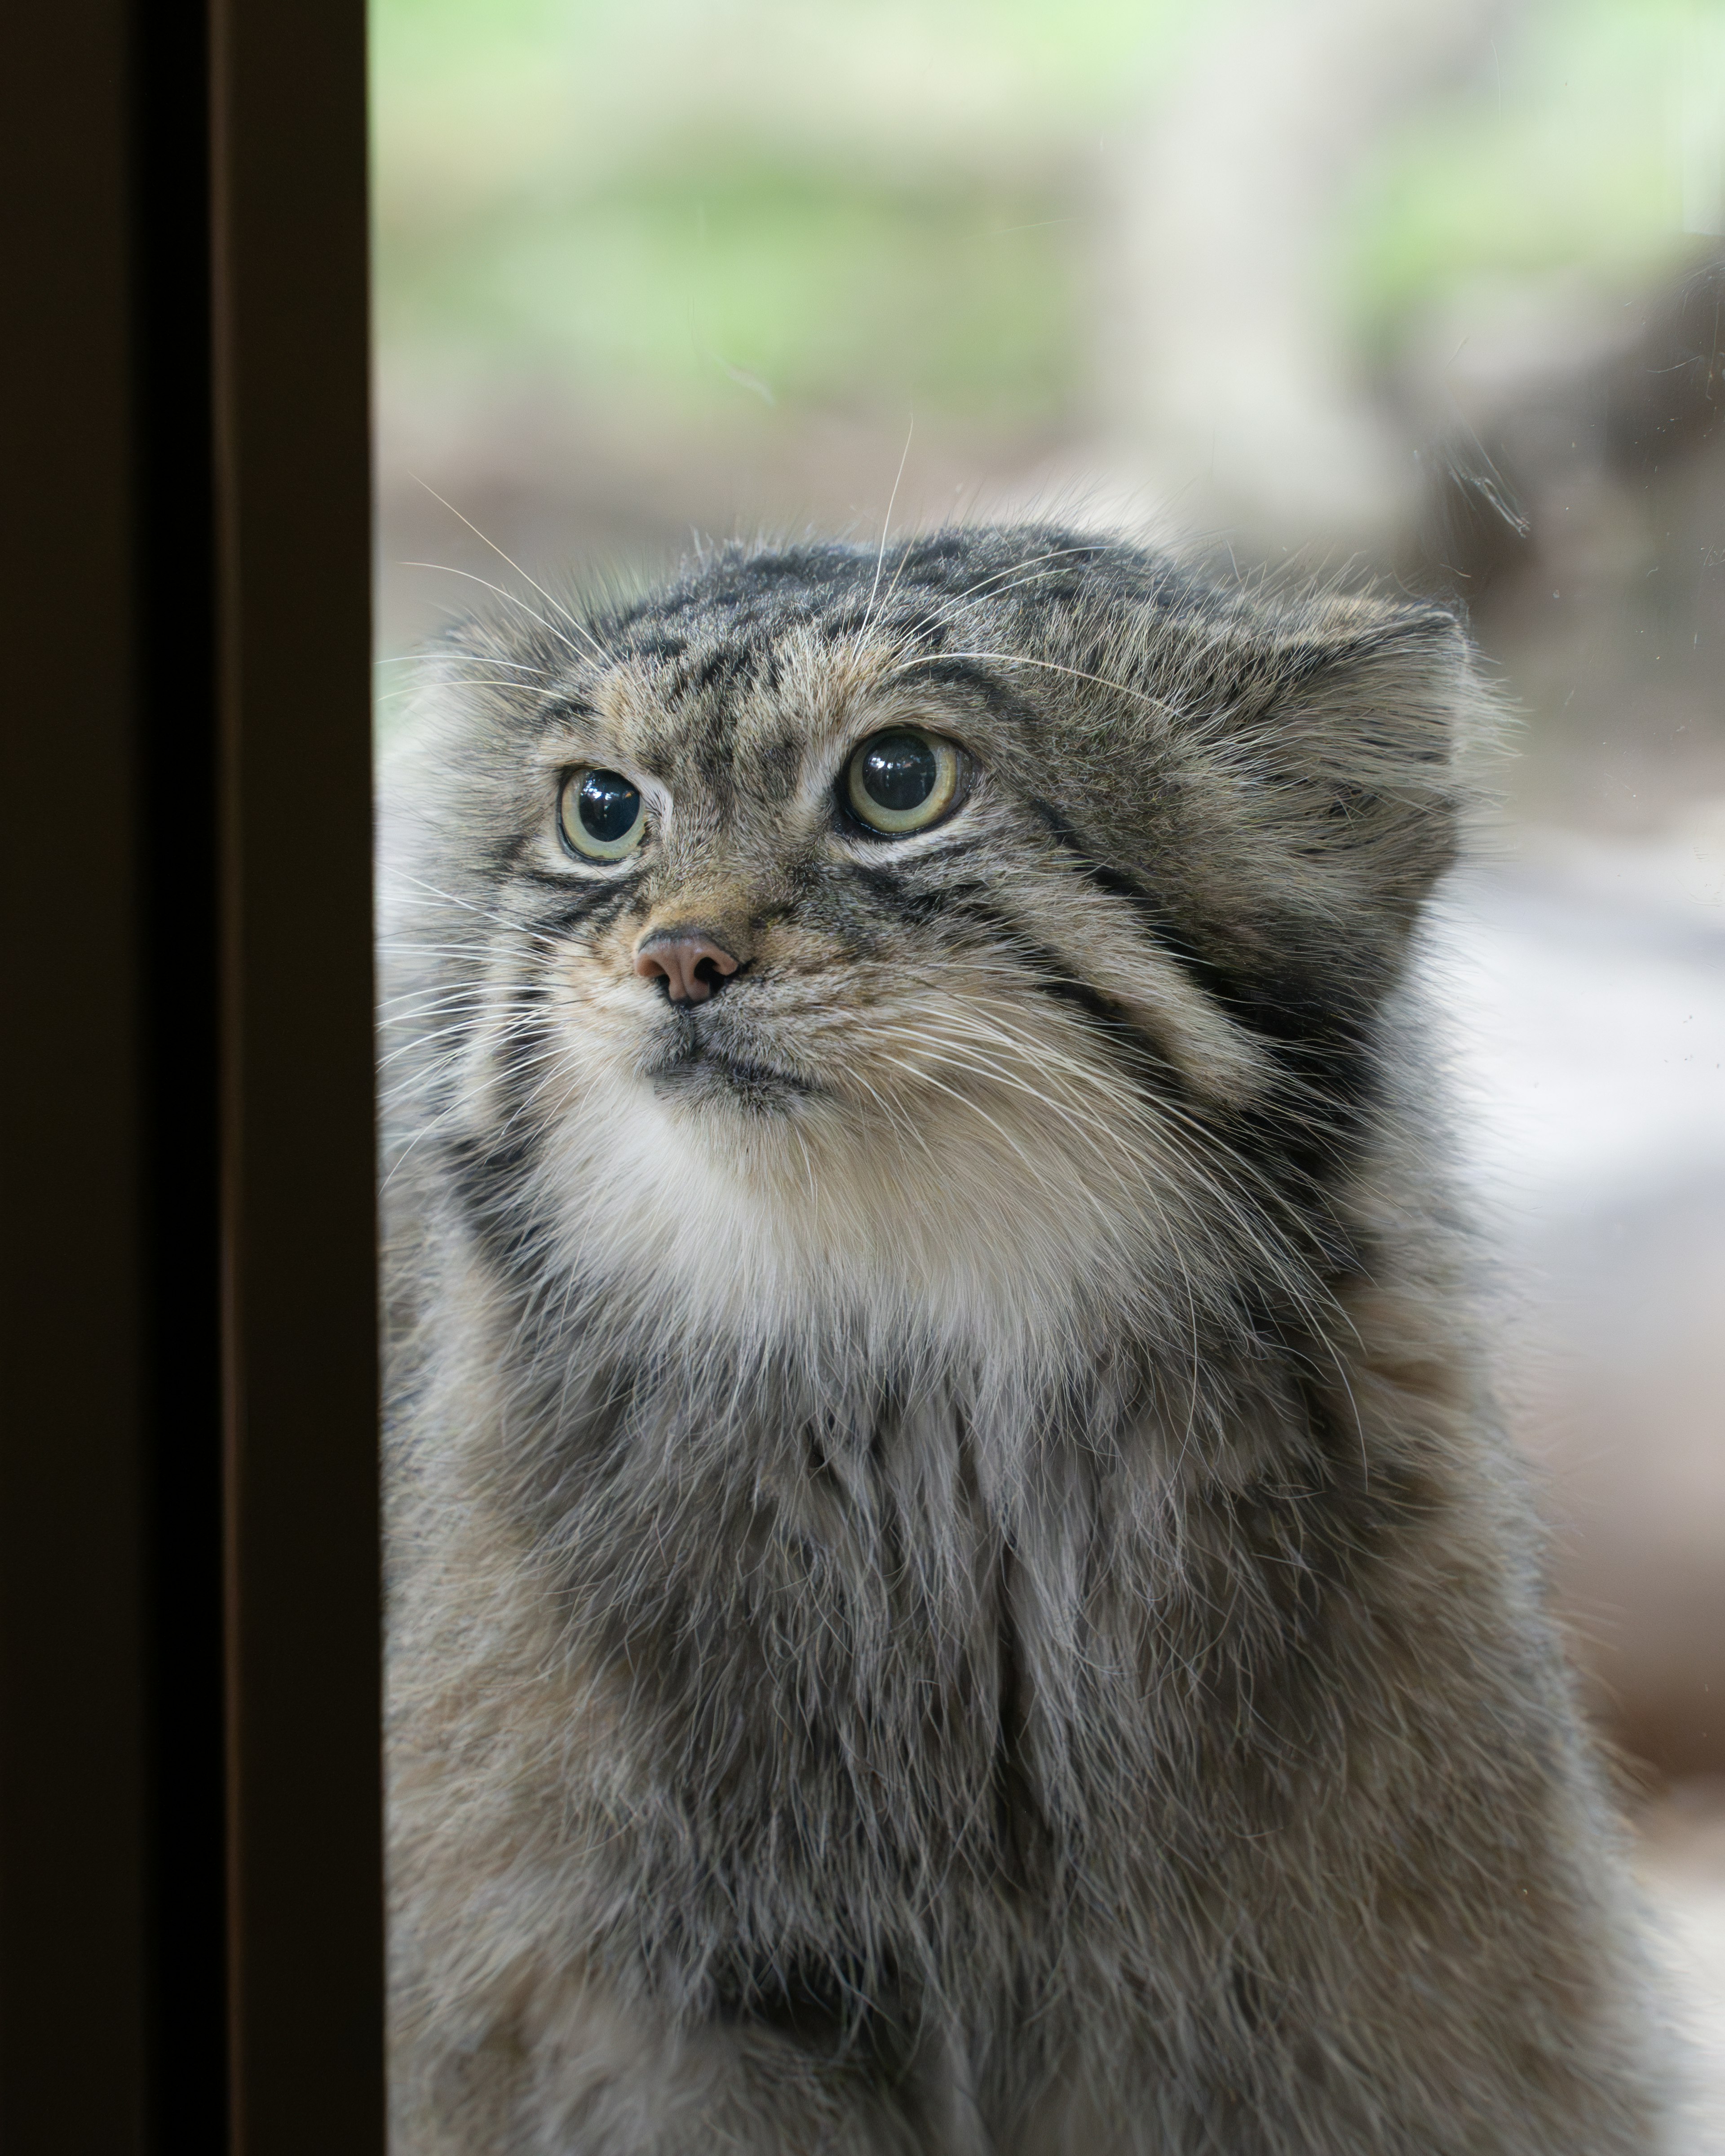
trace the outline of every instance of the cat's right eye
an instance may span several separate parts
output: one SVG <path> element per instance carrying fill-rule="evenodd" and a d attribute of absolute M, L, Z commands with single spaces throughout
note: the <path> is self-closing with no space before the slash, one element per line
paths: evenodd
<path fill-rule="evenodd" d="M 578 856 L 598 861 L 615 862 L 637 850 L 646 834 L 645 804 L 639 789 L 621 773 L 609 770 L 588 767 L 574 771 L 564 780 L 559 798 L 559 829 L 566 846 Z"/>
<path fill-rule="evenodd" d="M 871 737 L 856 749 L 847 767 L 841 798 L 858 823 L 876 836 L 896 839 L 926 829 L 944 818 L 960 799 L 965 769 L 960 752 L 952 742 L 920 729 L 897 726 Z"/>

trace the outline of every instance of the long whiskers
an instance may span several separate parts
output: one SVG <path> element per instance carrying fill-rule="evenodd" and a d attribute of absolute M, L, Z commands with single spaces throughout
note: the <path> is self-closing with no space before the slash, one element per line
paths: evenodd
<path fill-rule="evenodd" d="M 976 1075 L 1035 1098 L 1080 1131 L 1092 1151 L 1140 1184 L 1144 1156 L 1169 1158 L 1180 1167 L 1183 1182 L 1209 1196 L 1230 1231 L 1280 1284 L 1316 1339 L 1342 1368 L 1327 1326 L 1337 1318 L 1353 1329 L 1298 1243 L 1275 1225 L 1285 1201 L 1275 1185 L 1218 1134 L 1171 1099 L 1151 1104 L 1121 1092 L 1117 1080 L 1054 1046 L 1044 1034 L 1024 1033 L 1006 1013 L 983 1012 L 973 1000 L 943 1010 L 936 1030 L 895 1025 L 895 1035 L 911 1038 Z M 1028 1063 L 1041 1082 L 1034 1084 L 1002 1059 Z M 1050 1090 L 1050 1076 L 1061 1081 L 1060 1100 Z M 962 1055 L 951 1037 L 956 1033 L 966 1045 Z"/>
<path fill-rule="evenodd" d="M 501 926 L 554 951 L 562 947 L 559 940 L 511 916 L 488 908 L 444 890 L 398 868 L 389 867 L 384 871 L 397 883 L 421 891 L 442 901 Z"/>
<path fill-rule="evenodd" d="M 603 664 L 607 662 L 609 655 L 578 618 L 526 572 L 473 522 L 416 474 L 417 482 L 529 585 L 586 641 L 592 652 Z"/>
<path fill-rule="evenodd" d="M 577 656 L 584 657 L 579 647 L 561 630 L 506 588 L 476 574 L 449 565 L 418 560 L 405 562 L 400 566 L 423 569 L 452 575 L 475 583 L 495 594 L 542 629 Z"/>

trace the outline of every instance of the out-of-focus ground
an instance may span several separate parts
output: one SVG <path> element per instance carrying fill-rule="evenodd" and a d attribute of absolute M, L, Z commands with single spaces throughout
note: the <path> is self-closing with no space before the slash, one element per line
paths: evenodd
<path fill-rule="evenodd" d="M 1692 2122 L 1680 2148 L 1725 2156 L 1725 798 L 1668 808 L 1655 829 L 1631 839 L 1542 824 L 1505 833 L 1506 856 L 1455 880 L 1430 942 L 1427 969 L 1450 1023 L 1463 1160 L 1497 1249 L 1507 1404 L 1555 1522 L 1555 1571 L 1596 1716 L 1625 1754 L 1640 1832 L 1640 1861 L 1693 2081 Z"/>
<path fill-rule="evenodd" d="M 1459 601 L 1514 714 L 1507 751 L 1482 768 L 1500 805 L 1435 921 L 1424 962 L 1450 1020 L 1463 1168 L 1496 1245 L 1505 1404 L 1554 1522 L 1553 1572 L 1598 1719 L 1630 1762 L 1645 1866 L 1710 2090 L 1694 2145 L 1725 2148 L 1725 0 L 375 0 L 380 649 L 391 660 L 495 585 L 625 580 L 655 573 L 703 532 L 910 530 L 957 516 L 1045 512 L 1183 538 L 1221 569 L 1371 575 Z"/>
<path fill-rule="evenodd" d="M 1556 1564 L 1603 1717 L 1627 1749 L 1672 1776 L 1717 1771 L 1725 1752 L 1725 1446 L 1721 1430 L 1725 1327 L 1725 799 L 1671 812 L 1661 832 L 1630 839 L 1538 826 L 1516 833 L 1513 854 L 1454 880 L 1432 939 L 1430 974 L 1452 1029 L 1463 1157 L 1497 1250 L 1507 1406 L 1559 1522 Z"/>

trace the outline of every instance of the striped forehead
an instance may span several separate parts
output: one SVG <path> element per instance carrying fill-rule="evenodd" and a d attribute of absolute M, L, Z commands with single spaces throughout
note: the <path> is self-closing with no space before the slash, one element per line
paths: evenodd
<path fill-rule="evenodd" d="M 817 624 L 803 622 L 774 632 L 731 624 L 638 649 L 601 675 L 582 699 L 598 728 L 623 758 L 675 789 L 694 783 L 722 796 L 737 791 L 768 803 L 788 801 L 805 780 L 811 761 L 824 765 L 868 723 L 871 707 L 883 708 L 901 694 L 895 653 L 886 643 L 852 635 L 833 640 Z"/>

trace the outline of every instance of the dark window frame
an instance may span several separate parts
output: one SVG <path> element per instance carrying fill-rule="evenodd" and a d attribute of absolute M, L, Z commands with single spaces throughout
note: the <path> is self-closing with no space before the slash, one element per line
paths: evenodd
<path fill-rule="evenodd" d="M 370 578 L 365 40 L 363 0 L 57 0 L 17 24 L 0 134 L 12 213 L 8 717 L 8 1062 L 5 1403 L 0 1409 L 0 2143 L 8 2151 L 376 2156 L 383 2145 L 382 1860 L 370 881 Z"/>

